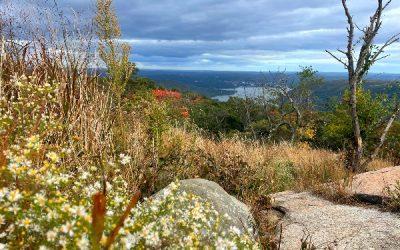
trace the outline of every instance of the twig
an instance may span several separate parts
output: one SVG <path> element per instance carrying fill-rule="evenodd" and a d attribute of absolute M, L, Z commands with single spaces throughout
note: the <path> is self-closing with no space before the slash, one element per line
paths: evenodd
<path fill-rule="evenodd" d="M 126 219 L 129 215 L 133 207 L 135 207 L 140 197 L 141 193 L 140 191 L 136 191 L 130 202 L 125 210 L 123 215 L 120 218 L 117 224 L 111 233 L 107 240 L 105 247 L 103 248 L 108 249 L 109 249 L 117 236 L 119 231 L 122 227 Z"/>

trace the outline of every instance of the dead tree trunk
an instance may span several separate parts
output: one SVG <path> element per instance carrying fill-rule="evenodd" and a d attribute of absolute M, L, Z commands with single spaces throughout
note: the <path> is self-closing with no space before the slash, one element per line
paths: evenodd
<path fill-rule="evenodd" d="M 386 48 L 394 43 L 399 41 L 399 33 L 391 37 L 381 46 L 374 45 L 374 40 L 380 30 L 382 23 L 381 17 L 384 10 L 388 7 L 392 0 L 388 0 L 385 4 L 382 0 L 377 0 L 378 4 L 374 14 L 370 18 L 369 24 L 364 28 L 359 30 L 363 33 L 360 40 L 361 42 L 361 47 L 357 56 L 355 56 L 355 44 L 354 40 L 356 24 L 355 23 L 347 5 L 347 0 L 342 0 L 342 4 L 344 9 L 348 24 L 347 33 L 347 47 L 346 51 L 342 50 L 337 50 L 345 56 L 345 59 L 337 56 L 331 52 L 327 51 L 331 56 L 344 65 L 348 72 L 348 81 L 351 95 L 349 105 L 353 129 L 353 155 L 351 165 L 351 170 L 356 171 L 362 171 L 364 166 L 361 162 L 363 155 L 363 143 L 359 121 L 357 107 L 357 89 L 361 84 L 364 78 L 373 64 L 377 61 L 388 56 L 380 56 L 384 52 Z M 388 127 L 390 129 L 391 125 L 390 123 Z M 385 141 L 386 134 L 383 138 Z"/>
<path fill-rule="evenodd" d="M 353 155 L 351 164 L 351 168 L 353 171 L 357 170 L 357 169 L 360 164 L 363 154 L 363 141 L 362 141 L 360 125 L 358 116 L 357 107 L 357 84 L 358 86 L 357 80 L 353 79 L 350 79 L 349 82 L 350 83 L 351 95 L 350 101 L 351 115 L 353 130 L 353 134 L 354 138 L 353 143 Z"/>

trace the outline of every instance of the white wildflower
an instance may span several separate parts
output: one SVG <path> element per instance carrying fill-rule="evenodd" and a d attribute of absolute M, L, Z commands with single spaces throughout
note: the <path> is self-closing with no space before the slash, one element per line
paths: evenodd
<path fill-rule="evenodd" d="M 82 237 L 77 243 L 77 247 L 80 249 L 89 249 L 89 241 L 87 237 L 88 236 L 82 236 Z"/>
<path fill-rule="evenodd" d="M 46 236 L 48 241 L 52 242 L 56 239 L 57 235 L 57 233 L 55 231 L 51 230 L 47 232 Z"/>
<path fill-rule="evenodd" d="M 73 229 L 73 225 L 69 222 L 67 222 L 67 223 L 61 226 L 61 232 L 62 232 L 70 236 L 73 236 L 74 234 Z"/>
<path fill-rule="evenodd" d="M 123 154 L 118 155 L 120 156 L 120 162 L 122 165 L 126 165 L 130 163 L 131 159 L 131 157 L 127 155 Z"/>
<path fill-rule="evenodd" d="M 31 223 L 33 221 L 28 218 L 25 218 L 21 220 L 19 224 L 19 226 L 27 228 L 29 228 L 29 227 Z"/>
<path fill-rule="evenodd" d="M 9 192 L 8 196 L 8 200 L 12 202 L 15 202 L 21 199 L 22 197 L 21 192 L 20 194 L 19 190 L 14 190 L 10 192 Z"/>
<path fill-rule="evenodd" d="M 125 245 L 125 248 L 129 250 L 130 249 L 134 248 L 136 245 L 139 239 L 137 235 L 138 234 L 128 234 L 127 236 L 122 239 L 122 241 Z"/>
<path fill-rule="evenodd" d="M 9 190 L 7 189 L 9 188 L 3 188 L 1 189 L 0 190 L 0 197 L 1 201 L 6 195 L 8 195 Z"/>
<path fill-rule="evenodd" d="M 57 163 L 61 160 L 60 159 L 57 153 L 53 152 L 48 152 L 46 155 L 46 157 L 52 161 L 52 162 Z"/>
<path fill-rule="evenodd" d="M 34 201 L 37 202 L 40 206 L 44 206 L 46 201 L 46 200 L 45 196 L 39 193 L 35 195 L 36 200 Z"/>

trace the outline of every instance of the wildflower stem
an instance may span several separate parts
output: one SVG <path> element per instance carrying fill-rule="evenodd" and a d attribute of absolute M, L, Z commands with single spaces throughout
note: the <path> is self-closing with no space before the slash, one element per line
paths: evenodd
<path fill-rule="evenodd" d="M 140 191 L 136 191 L 135 193 L 123 214 L 120 218 L 117 225 L 116 226 L 112 231 L 106 242 L 105 249 L 109 249 L 114 241 L 121 227 L 123 226 L 124 222 L 129 215 L 133 207 L 135 207 L 141 195 L 141 193 Z"/>
<path fill-rule="evenodd" d="M 92 221 L 92 233 L 94 249 L 100 249 L 100 242 L 103 234 L 106 210 L 106 196 L 100 192 L 93 196 L 93 200 Z"/>

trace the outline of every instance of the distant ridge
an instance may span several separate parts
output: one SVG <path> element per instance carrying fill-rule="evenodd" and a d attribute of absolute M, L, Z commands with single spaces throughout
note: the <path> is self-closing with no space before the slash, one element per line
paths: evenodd
<path fill-rule="evenodd" d="M 238 87 L 257 87 L 268 81 L 273 82 L 274 78 L 278 78 L 281 72 L 265 72 L 243 71 L 221 71 L 199 70 L 152 70 L 145 69 L 138 72 L 140 76 L 150 78 L 154 80 L 160 85 L 167 88 L 179 89 L 184 92 L 189 91 L 198 93 L 211 98 L 218 96 L 230 96 L 235 94 Z M 335 96 L 339 97 L 347 87 L 346 80 L 348 75 L 344 72 L 322 72 L 317 73 L 325 79 L 325 84 L 315 89 L 315 93 L 321 103 L 325 103 L 330 99 Z M 386 93 L 391 96 L 396 93 L 400 93 L 395 81 L 400 81 L 400 74 L 384 73 L 370 73 L 366 79 L 365 88 L 371 90 L 374 94 L 381 93 Z M 296 72 L 284 72 L 291 82 L 296 83 L 297 77 Z"/>

